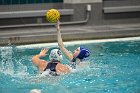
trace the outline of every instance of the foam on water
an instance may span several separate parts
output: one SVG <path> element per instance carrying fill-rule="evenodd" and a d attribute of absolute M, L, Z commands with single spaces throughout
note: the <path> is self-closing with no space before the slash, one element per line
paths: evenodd
<path fill-rule="evenodd" d="M 19 78 L 25 77 L 23 76 L 30 74 L 28 73 L 27 72 L 27 66 L 24 65 L 20 62 L 23 60 L 18 60 L 14 59 L 14 52 L 13 54 L 14 50 L 14 47 L 12 46 L 7 46 L 5 47 L 0 47 L 0 59 L 2 59 L 0 63 L 0 72 L 2 73 L 11 75 L 13 77 L 21 77 Z M 17 68 L 18 69 L 15 69 L 15 65 Z"/>
<path fill-rule="evenodd" d="M 13 54 L 12 56 L 13 52 L 12 47 L 8 46 L 9 47 L 0 47 L 1 59 L 2 59 L 0 64 L 0 68 L 1 72 L 5 73 L 6 74 L 12 74 L 10 75 L 14 74 L 14 65 L 12 59 Z"/>

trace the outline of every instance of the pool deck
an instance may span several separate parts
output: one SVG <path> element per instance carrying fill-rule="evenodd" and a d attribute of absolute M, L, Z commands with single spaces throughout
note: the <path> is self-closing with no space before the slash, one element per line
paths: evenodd
<path fill-rule="evenodd" d="M 63 26 L 62 25 L 61 30 L 62 36 L 64 41 L 83 40 L 103 39 L 106 38 L 116 38 L 127 37 L 131 37 L 140 36 L 140 24 L 119 24 L 117 25 L 111 25 L 93 26 L 77 25 Z M 33 43 L 46 42 L 56 42 L 57 36 L 56 37 L 56 32 L 57 32 L 55 27 L 28 27 L 24 28 L 20 28 L 4 29 L 0 29 L 0 45 L 6 45 L 10 43 L 21 44 Z"/>

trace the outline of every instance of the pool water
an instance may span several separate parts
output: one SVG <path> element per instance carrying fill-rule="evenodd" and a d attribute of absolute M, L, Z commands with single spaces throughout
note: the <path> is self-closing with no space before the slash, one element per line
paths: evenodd
<path fill-rule="evenodd" d="M 47 44 L 46 44 L 42 46 L 38 46 L 37 44 L 32 47 L 32 45 L 28 47 L 11 45 L 11 46 L 0 47 L 0 93 L 28 93 L 32 89 L 38 89 L 42 91 L 42 93 L 140 93 L 140 40 L 134 41 L 136 40 L 130 40 L 132 41 L 102 42 L 94 42 L 79 44 L 70 45 L 66 45 L 67 49 L 68 49 L 72 51 L 79 46 L 82 45 L 86 47 L 91 51 L 91 55 L 87 61 L 90 62 L 90 66 L 87 67 L 83 69 L 79 69 L 78 71 L 66 75 L 62 75 L 57 77 L 44 77 L 46 78 L 39 77 L 37 68 L 32 64 L 31 60 L 32 56 L 39 53 L 42 48 L 46 47 L 50 48 L 51 47 L 56 47 L 56 44 L 51 46 Z M 63 63 L 68 65 L 68 60 L 64 57 Z M 42 59 L 48 60 L 46 56 Z"/>

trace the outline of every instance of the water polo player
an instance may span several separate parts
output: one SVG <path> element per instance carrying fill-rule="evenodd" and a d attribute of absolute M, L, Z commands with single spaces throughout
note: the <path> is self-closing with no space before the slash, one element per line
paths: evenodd
<path fill-rule="evenodd" d="M 56 26 L 57 30 L 57 38 L 58 44 L 60 48 L 65 55 L 72 63 L 72 68 L 76 68 L 76 64 L 78 64 L 84 60 L 82 59 L 84 59 L 90 56 L 90 51 L 87 49 L 83 47 L 79 47 L 75 50 L 73 51 L 75 52 L 71 53 L 64 47 L 63 41 L 61 37 L 60 28 L 59 21 L 58 21 Z"/>
<path fill-rule="evenodd" d="M 62 64 L 61 65 L 62 56 L 61 51 L 58 49 L 52 49 L 49 56 L 50 62 L 40 59 L 42 57 L 46 56 L 46 54 L 48 51 L 48 49 L 42 49 L 40 53 L 32 57 L 32 62 L 38 67 L 42 74 L 43 75 L 49 75 L 47 74 L 55 75 L 59 75 L 61 73 L 68 73 L 69 72 L 69 68 L 66 66 Z"/>

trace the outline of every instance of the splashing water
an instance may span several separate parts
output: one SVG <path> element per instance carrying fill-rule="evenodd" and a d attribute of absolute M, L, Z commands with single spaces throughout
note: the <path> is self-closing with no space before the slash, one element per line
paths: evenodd
<path fill-rule="evenodd" d="M 14 55 L 15 50 L 14 52 L 15 47 L 11 46 L 6 46 L 8 47 L 0 47 L 0 59 L 2 59 L 0 63 L 0 72 L 6 74 L 8 74 L 14 77 L 22 77 L 20 76 L 25 77 L 23 76 L 28 75 L 27 70 L 27 66 L 23 65 L 22 63 L 22 59 L 17 60 L 17 58 L 16 60 L 14 56 L 15 54 Z"/>
<path fill-rule="evenodd" d="M 10 74 L 10 75 L 14 74 L 14 65 L 12 59 L 13 50 L 12 47 L 8 46 L 9 47 L 1 47 L 0 50 L 1 60 L 2 58 L 0 65 L 0 71 L 6 74 Z"/>

